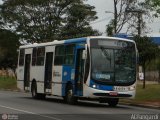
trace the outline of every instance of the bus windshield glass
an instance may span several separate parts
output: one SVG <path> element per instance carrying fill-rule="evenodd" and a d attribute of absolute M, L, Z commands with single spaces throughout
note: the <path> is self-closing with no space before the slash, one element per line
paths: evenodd
<path fill-rule="evenodd" d="M 92 67 L 91 74 L 91 78 L 96 81 L 101 82 L 108 84 L 132 84 L 136 79 L 136 53 L 135 46 L 134 42 L 118 40 L 91 40 L 91 57 Z"/>

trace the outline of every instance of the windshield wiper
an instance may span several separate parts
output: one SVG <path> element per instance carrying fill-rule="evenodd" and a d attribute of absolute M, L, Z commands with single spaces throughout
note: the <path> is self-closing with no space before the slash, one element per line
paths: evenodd
<path fill-rule="evenodd" d="M 104 47 L 100 46 L 102 47 L 100 47 L 106 58 L 108 60 L 111 62 L 111 58 L 109 54 Z"/>

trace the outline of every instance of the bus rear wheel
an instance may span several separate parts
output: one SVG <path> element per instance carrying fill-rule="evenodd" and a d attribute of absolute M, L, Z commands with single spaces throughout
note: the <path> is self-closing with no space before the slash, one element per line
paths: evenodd
<path fill-rule="evenodd" d="M 108 102 L 109 106 L 114 107 L 118 104 L 119 100 L 118 98 L 112 98 L 108 100 Z"/>
<path fill-rule="evenodd" d="M 31 88 L 32 98 L 37 99 L 45 99 L 46 95 L 44 94 L 37 93 L 37 87 L 36 82 L 33 82 Z"/>
<path fill-rule="evenodd" d="M 77 103 L 77 99 L 78 101 L 77 97 L 74 96 L 73 91 L 72 85 L 68 85 L 66 91 L 65 101 L 69 104 L 73 104 L 72 105 Z"/>
<path fill-rule="evenodd" d="M 37 86 L 35 82 L 33 82 L 31 88 L 32 98 L 37 99 L 38 97 L 37 90 Z"/>

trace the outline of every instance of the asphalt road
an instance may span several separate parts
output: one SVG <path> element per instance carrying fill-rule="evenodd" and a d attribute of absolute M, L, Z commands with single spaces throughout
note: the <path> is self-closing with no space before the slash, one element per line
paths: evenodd
<path fill-rule="evenodd" d="M 22 120 L 133 120 L 139 120 L 141 116 L 145 116 L 149 117 L 150 116 L 158 118 L 160 120 L 160 110 L 156 109 L 152 109 L 123 105 L 118 105 L 117 107 L 113 108 L 114 107 L 109 107 L 107 104 L 95 102 L 81 101 L 76 105 L 71 105 L 65 104 L 61 98 L 49 97 L 48 96 L 46 100 L 35 100 L 31 98 L 31 94 L 29 93 L 16 92 L 6 91 L 0 91 L 0 120 L 3 118 L 3 119 Z M 148 119 L 144 119 L 142 120 L 146 120 Z"/>

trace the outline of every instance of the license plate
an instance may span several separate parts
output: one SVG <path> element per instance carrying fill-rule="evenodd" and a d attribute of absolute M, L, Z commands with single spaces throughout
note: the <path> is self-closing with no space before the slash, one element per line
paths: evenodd
<path fill-rule="evenodd" d="M 114 91 L 127 91 L 128 90 L 127 87 L 115 86 L 114 87 Z"/>
<path fill-rule="evenodd" d="M 116 92 L 110 92 L 109 95 L 113 96 L 117 96 L 119 94 Z"/>

